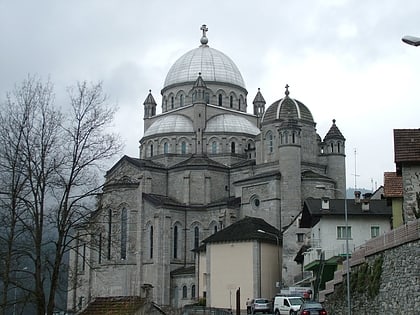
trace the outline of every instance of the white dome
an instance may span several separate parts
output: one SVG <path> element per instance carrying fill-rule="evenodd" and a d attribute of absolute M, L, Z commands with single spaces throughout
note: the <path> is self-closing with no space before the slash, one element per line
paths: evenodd
<path fill-rule="evenodd" d="M 201 46 L 186 53 L 177 60 L 170 69 L 165 79 L 164 88 L 174 84 L 187 83 L 194 82 L 200 73 L 205 82 L 220 82 L 233 84 L 245 88 L 245 83 L 239 70 L 232 60 L 227 56 L 221 52 L 206 45 L 201 45 Z"/>
<path fill-rule="evenodd" d="M 206 133 L 219 132 L 226 133 L 243 133 L 255 136 L 259 134 L 260 130 L 254 125 L 250 121 L 243 117 L 231 114 L 222 114 L 212 118 L 207 122 L 207 126 L 205 130 Z"/>
<path fill-rule="evenodd" d="M 152 125 L 145 131 L 144 136 L 145 137 L 159 134 L 170 133 L 176 133 L 181 132 L 185 133 L 194 131 L 192 121 L 188 118 L 182 115 L 172 114 L 173 115 L 168 115 L 159 119 L 152 123 Z"/>

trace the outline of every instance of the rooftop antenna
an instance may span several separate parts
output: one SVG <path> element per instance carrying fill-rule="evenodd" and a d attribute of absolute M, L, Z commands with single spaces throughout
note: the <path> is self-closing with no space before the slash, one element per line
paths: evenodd
<path fill-rule="evenodd" d="M 357 166 L 356 162 L 357 158 L 356 159 L 357 151 L 355 147 L 354 150 L 354 174 L 351 175 L 354 175 L 354 190 L 357 190 L 357 177 L 361 176 L 358 174 L 357 173 L 357 169 L 356 164 Z"/>

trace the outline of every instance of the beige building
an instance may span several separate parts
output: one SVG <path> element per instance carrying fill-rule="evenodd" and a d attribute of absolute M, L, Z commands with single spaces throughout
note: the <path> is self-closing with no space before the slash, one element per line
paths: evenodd
<path fill-rule="evenodd" d="M 199 292 L 206 292 L 207 305 L 222 308 L 236 308 L 236 290 L 240 289 L 241 297 L 241 309 L 246 309 L 246 298 L 251 299 L 257 297 L 271 298 L 280 291 L 279 285 L 281 277 L 281 235 L 277 229 L 260 218 L 245 217 L 226 228 L 214 234 L 203 241 L 204 245 L 197 250 L 196 268 Z"/>

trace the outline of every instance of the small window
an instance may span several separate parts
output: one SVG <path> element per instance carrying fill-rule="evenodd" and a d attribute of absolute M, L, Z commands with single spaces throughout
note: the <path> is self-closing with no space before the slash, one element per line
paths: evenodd
<path fill-rule="evenodd" d="M 182 93 L 180 96 L 180 107 L 184 106 L 184 96 Z"/>
<path fill-rule="evenodd" d="M 187 286 L 183 286 L 182 291 L 182 298 L 185 299 L 187 298 Z"/>
<path fill-rule="evenodd" d="M 304 240 L 304 234 L 302 233 L 297 233 L 297 242 L 302 243 Z"/>
<path fill-rule="evenodd" d="M 371 238 L 373 238 L 379 236 L 380 232 L 380 227 L 378 226 L 371 226 Z"/>
<path fill-rule="evenodd" d="M 195 297 L 196 293 L 196 288 L 194 284 L 191 286 L 191 297 L 193 300 L 196 296 Z"/>
<path fill-rule="evenodd" d="M 215 141 L 212 142 L 211 150 L 212 154 L 216 154 L 217 152 L 217 142 Z"/>
<path fill-rule="evenodd" d="M 337 226 L 337 239 L 351 239 L 351 227 L 347 227 L 347 234 L 346 231 L 346 227 L 344 226 Z"/>
<path fill-rule="evenodd" d="M 233 96 L 230 96 L 230 108 L 233 108 Z"/>
<path fill-rule="evenodd" d="M 150 157 L 153 157 L 154 152 L 153 151 L 153 144 L 151 144 L 150 147 Z"/>
<path fill-rule="evenodd" d="M 150 245 L 149 250 L 149 258 L 152 259 L 153 259 L 153 251 L 154 239 L 153 230 L 153 226 L 150 226 L 149 235 L 149 241 Z"/>
<path fill-rule="evenodd" d="M 181 143 L 181 154 L 186 154 L 187 152 L 186 142 L 185 141 Z"/>
<path fill-rule="evenodd" d="M 232 142 L 231 145 L 231 153 L 235 153 L 235 142 Z"/>
<path fill-rule="evenodd" d="M 221 98 L 223 98 L 221 93 L 220 95 L 219 93 L 218 98 L 218 105 L 221 106 L 223 105 L 223 99 Z"/>
<path fill-rule="evenodd" d="M 196 226 L 194 229 L 194 248 L 198 248 L 199 246 L 199 228 Z"/>
<path fill-rule="evenodd" d="M 169 151 L 169 146 L 167 142 L 165 142 L 164 145 L 164 154 L 167 154 Z"/>
<path fill-rule="evenodd" d="M 171 100 L 171 109 L 175 108 L 174 107 L 174 98 L 172 95 Z"/>

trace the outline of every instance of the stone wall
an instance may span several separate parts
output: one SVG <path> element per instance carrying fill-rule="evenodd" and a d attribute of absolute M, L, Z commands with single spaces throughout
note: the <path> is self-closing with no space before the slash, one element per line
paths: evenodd
<path fill-rule="evenodd" d="M 357 261 L 350 261 L 351 267 L 350 287 L 352 310 L 352 314 L 419 314 L 420 306 L 420 271 L 419 256 L 420 258 L 419 220 L 411 225 L 415 227 L 411 230 L 417 238 L 408 242 L 402 242 L 397 246 L 377 251 L 373 254 L 366 255 L 363 260 L 358 257 L 352 257 Z M 345 274 L 340 271 L 336 273 L 338 277 L 327 284 L 327 293 L 319 294 L 329 315 L 338 314 L 346 314 L 346 283 L 342 279 Z M 328 287 L 334 289 L 328 292 Z"/>

